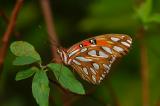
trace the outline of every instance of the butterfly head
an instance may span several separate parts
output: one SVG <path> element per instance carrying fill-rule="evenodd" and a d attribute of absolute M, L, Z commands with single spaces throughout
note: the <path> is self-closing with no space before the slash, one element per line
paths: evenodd
<path fill-rule="evenodd" d="M 68 57 L 64 49 L 62 48 L 57 48 L 57 52 L 61 58 L 63 62 L 67 65 L 68 64 L 67 61 Z"/>

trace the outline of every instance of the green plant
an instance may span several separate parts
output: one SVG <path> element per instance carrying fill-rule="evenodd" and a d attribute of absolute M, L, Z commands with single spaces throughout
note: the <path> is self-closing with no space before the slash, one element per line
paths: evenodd
<path fill-rule="evenodd" d="M 84 88 L 83 87 L 81 83 L 77 80 L 76 79 L 70 70 L 66 67 L 60 64 L 52 63 L 50 63 L 44 66 L 42 64 L 42 60 L 40 56 L 37 52 L 32 45 L 24 41 L 15 41 L 17 42 L 13 42 L 10 47 L 11 51 L 16 57 L 14 61 L 13 60 L 13 65 L 20 66 L 28 65 L 31 67 L 25 70 L 21 71 L 19 71 L 16 75 L 16 81 L 22 80 L 30 77 L 33 76 L 32 87 L 32 93 L 37 102 L 40 106 L 48 106 L 48 100 L 50 88 L 49 85 L 49 79 L 47 75 L 47 72 L 50 71 L 54 74 L 56 79 L 60 84 L 60 85 L 66 89 L 70 90 L 72 92 L 79 94 L 85 94 Z"/>
<path fill-rule="evenodd" d="M 152 2 L 154 1 L 150 0 L 144 0 L 146 1 L 142 3 L 139 7 L 135 9 L 137 18 L 141 21 L 144 26 L 147 27 L 148 24 L 153 23 L 160 23 L 160 14 L 158 13 L 153 13 L 152 11 L 153 7 L 153 3 Z"/>

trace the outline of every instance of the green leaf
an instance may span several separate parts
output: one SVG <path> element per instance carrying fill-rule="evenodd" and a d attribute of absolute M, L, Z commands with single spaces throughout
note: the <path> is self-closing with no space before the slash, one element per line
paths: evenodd
<path fill-rule="evenodd" d="M 23 71 L 19 71 L 16 75 L 15 81 L 16 80 L 17 81 L 25 79 L 30 77 L 39 69 L 35 67 L 33 67 L 31 68 Z"/>
<path fill-rule="evenodd" d="M 40 106 L 48 106 L 49 91 L 50 91 L 49 87 L 49 83 L 48 78 L 45 71 L 41 70 L 39 70 L 39 72 L 38 70 L 34 76 L 32 84 L 32 91 L 33 95 L 36 100 L 36 101 L 39 105 Z"/>
<path fill-rule="evenodd" d="M 10 47 L 12 53 L 17 56 L 29 56 L 34 58 L 38 60 L 41 60 L 40 55 L 37 53 L 32 45 L 24 41 L 16 41 L 12 43 Z"/>
<path fill-rule="evenodd" d="M 20 57 L 15 57 L 17 58 L 13 61 L 13 65 L 26 65 L 34 63 L 38 61 L 38 60 L 35 59 L 35 58 L 27 56 L 18 56 Z"/>
<path fill-rule="evenodd" d="M 136 10 L 138 15 L 142 22 L 146 23 L 150 20 L 148 20 L 152 9 L 152 0 L 145 0 L 145 2 L 143 2 L 137 10 Z"/>
<path fill-rule="evenodd" d="M 156 14 L 158 13 L 151 15 L 150 20 L 151 22 L 155 22 L 160 23 L 160 14 Z"/>
<path fill-rule="evenodd" d="M 50 63 L 49 65 L 48 63 L 48 66 L 52 71 L 54 74 L 56 78 L 63 87 L 70 90 L 71 91 L 78 94 L 85 94 L 85 91 L 81 83 L 76 79 L 71 71 L 66 67 L 59 64 Z"/>

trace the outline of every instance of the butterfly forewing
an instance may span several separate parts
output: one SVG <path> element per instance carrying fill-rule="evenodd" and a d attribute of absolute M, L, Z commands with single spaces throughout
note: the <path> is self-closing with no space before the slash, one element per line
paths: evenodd
<path fill-rule="evenodd" d="M 104 34 L 106 35 L 102 35 L 87 39 L 78 43 L 74 45 L 67 51 L 68 59 L 68 65 L 71 65 L 78 74 L 84 79 L 94 84 L 98 84 L 104 79 L 106 75 L 109 71 L 112 63 L 114 62 L 116 58 L 121 57 L 121 56 L 126 54 L 131 46 L 132 40 L 129 36 L 121 34 Z"/>

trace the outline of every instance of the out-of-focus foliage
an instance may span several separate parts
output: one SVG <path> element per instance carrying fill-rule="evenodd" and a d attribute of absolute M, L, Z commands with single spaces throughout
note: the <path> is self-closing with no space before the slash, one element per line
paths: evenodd
<path fill-rule="evenodd" d="M 67 1 L 63 0 L 53 0 L 50 5 L 51 5 L 55 22 L 56 30 L 61 43 L 64 47 L 68 47 L 81 40 L 95 35 L 107 33 L 123 33 L 131 35 L 133 39 L 133 44 L 129 54 L 121 59 L 115 62 L 111 69 L 110 73 L 104 81 L 99 86 L 94 86 L 85 82 L 81 80 L 87 90 L 95 89 L 90 95 L 81 97 L 79 99 L 75 99 L 73 106 L 86 106 L 90 105 L 95 106 L 105 106 L 107 105 L 116 106 L 118 102 L 121 106 L 142 106 L 142 88 L 140 56 L 140 43 L 141 39 L 136 36 L 138 28 L 147 26 L 147 28 L 143 40 L 147 48 L 149 64 L 149 100 L 150 106 L 156 106 L 160 101 L 160 94 L 159 90 L 160 88 L 159 79 L 160 73 L 159 69 L 160 61 L 159 62 L 160 54 L 159 44 L 160 38 L 160 32 L 159 28 L 160 16 L 159 17 L 160 11 L 160 0 L 145 0 L 139 3 L 135 0 L 80 0 L 76 1 L 70 0 Z M 24 40 L 30 42 L 40 54 L 44 63 L 42 64 L 46 64 L 52 61 L 50 47 L 53 45 L 48 41 L 48 37 L 46 27 L 40 5 L 39 5 L 38 1 L 32 1 L 25 1 L 19 15 L 17 19 L 17 23 L 14 31 L 19 33 L 13 33 L 12 37 L 10 41 L 11 42 L 18 39 Z M 12 64 L 14 57 L 8 50 L 0 79 L 0 106 L 35 106 L 37 105 L 32 95 L 31 86 L 32 78 L 16 82 L 14 77 L 19 70 L 27 70 L 23 67 L 13 67 Z M 53 86 L 50 90 L 54 98 L 50 100 L 50 106 L 54 105 L 59 106 L 64 104 L 63 98 L 65 98 L 57 88 Z M 0 1 L 0 10 L 2 10 L 6 13 L 7 17 L 9 17 L 16 1 L 6 1 L 2 0 L 4 1 Z M 0 15 L 0 37 L 2 37 L 7 25 Z M 68 95 L 68 100 L 72 99 Z M 20 35 L 17 38 L 16 34 Z"/>
<path fill-rule="evenodd" d="M 133 9 L 134 5 L 132 0 L 125 0 L 113 2 L 112 0 L 99 0 L 101 1 L 96 1 L 90 6 L 89 11 L 86 18 L 85 18 L 81 21 L 80 28 L 87 31 L 92 30 L 99 30 L 103 31 L 107 30 L 111 30 L 115 29 L 120 31 L 125 29 L 128 30 L 134 29 L 134 28 L 137 24 L 136 20 L 134 20 L 133 14 L 134 16 Z M 111 33 L 113 33 L 112 31 Z"/>

